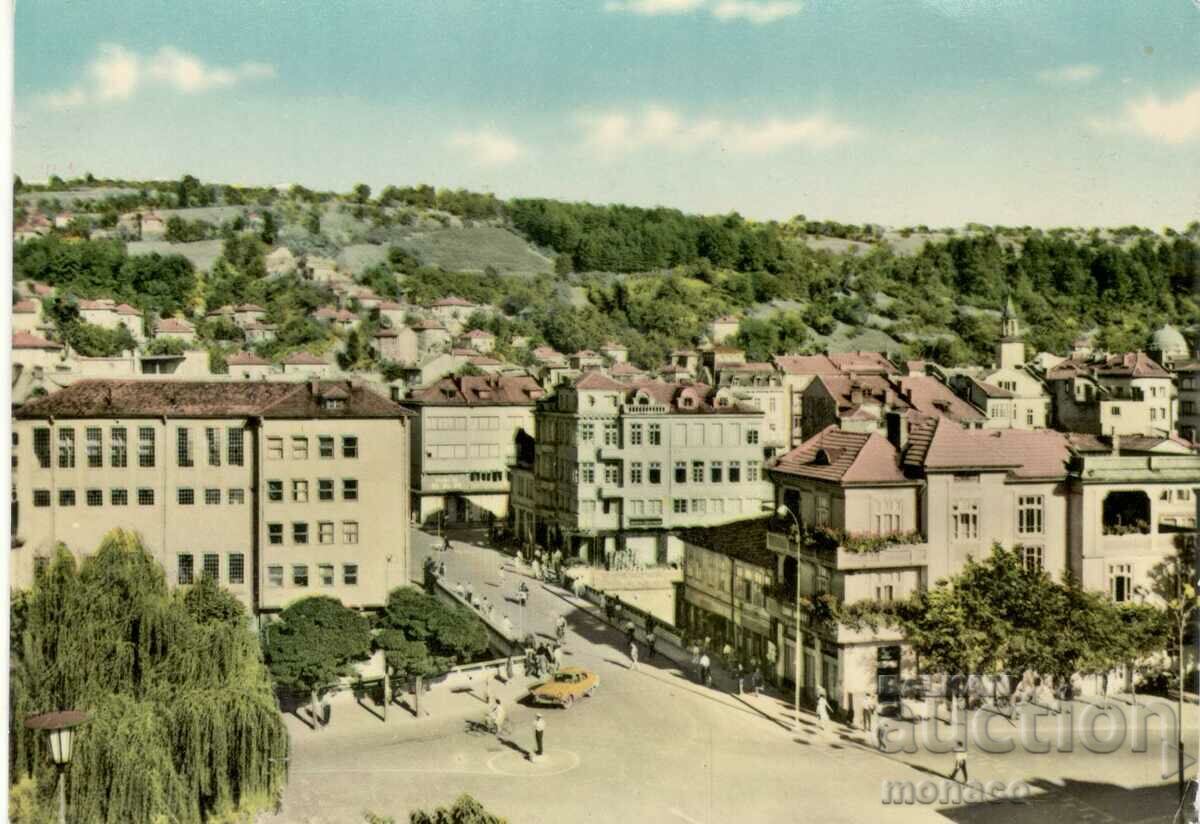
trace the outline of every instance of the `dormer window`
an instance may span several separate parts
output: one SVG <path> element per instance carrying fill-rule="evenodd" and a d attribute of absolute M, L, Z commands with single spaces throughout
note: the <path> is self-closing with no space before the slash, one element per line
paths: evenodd
<path fill-rule="evenodd" d="M 345 400 L 338 398 L 324 398 L 321 402 L 321 409 L 328 411 L 335 411 L 345 409 Z"/>

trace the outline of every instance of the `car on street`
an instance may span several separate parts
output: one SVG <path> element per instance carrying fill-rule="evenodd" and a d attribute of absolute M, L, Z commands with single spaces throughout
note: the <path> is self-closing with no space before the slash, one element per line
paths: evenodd
<path fill-rule="evenodd" d="M 599 683 L 598 675 L 581 667 L 564 667 L 553 674 L 550 679 L 531 688 L 530 695 L 534 703 L 551 705 L 569 708 L 579 698 L 591 695 Z"/>

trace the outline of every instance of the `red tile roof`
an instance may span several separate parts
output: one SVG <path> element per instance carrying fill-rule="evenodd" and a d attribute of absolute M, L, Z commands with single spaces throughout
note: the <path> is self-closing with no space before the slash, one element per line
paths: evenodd
<path fill-rule="evenodd" d="M 526 376 L 490 376 L 469 376 L 447 377 L 428 387 L 418 389 L 413 392 L 412 403 L 416 405 L 447 406 L 464 405 L 468 406 L 483 405 L 533 406 L 535 401 L 545 395 L 545 391 L 533 378 Z"/>
<path fill-rule="evenodd" d="M 884 437 L 875 433 L 848 432 L 832 424 L 795 448 L 779 457 L 771 467 L 772 471 L 843 484 L 874 484 L 908 482 L 900 467 L 900 455 L 894 446 Z"/>
<path fill-rule="evenodd" d="M 1068 358 L 1049 370 L 1046 376 L 1047 380 L 1059 380 L 1068 379 L 1081 375 L 1089 375 L 1097 377 L 1164 378 L 1169 378 L 1170 374 L 1160 365 L 1146 354 L 1140 352 L 1116 354 L 1095 358 Z"/>
<path fill-rule="evenodd" d="M 968 430 L 946 418 L 933 417 L 913 421 L 903 464 L 928 470 L 1007 470 L 1011 475 L 1021 478 L 1056 478 L 1065 476 L 1070 453 L 1066 436 L 1062 433 L 1050 430 Z"/>
<path fill-rule="evenodd" d="M 840 373 L 840 369 L 826 355 L 778 355 L 773 357 L 773 361 L 780 370 L 788 374 L 811 375 L 832 375 Z"/>
<path fill-rule="evenodd" d="M 906 394 L 905 398 L 917 411 L 927 415 L 944 415 L 958 421 L 967 421 L 976 422 L 986 420 L 986 416 L 975 407 L 955 394 L 950 388 L 933 376 L 925 375 L 898 376 L 895 381 Z"/>
<path fill-rule="evenodd" d="M 42 337 L 26 332 L 13 332 L 12 337 L 12 349 L 62 349 L 63 345 L 56 342 L 50 341 Z"/>
<path fill-rule="evenodd" d="M 78 308 L 81 310 L 115 310 L 116 306 L 116 302 L 110 299 L 103 298 L 101 299 L 86 299 L 78 301 Z"/>
<path fill-rule="evenodd" d="M 988 398 L 997 398 L 1006 399 L 1016 397 L 1015 393 L 990 383 L 972 377 L 971 380 Z"/>
<path fill-rule="evenodd" d="M 625 375 L 629 376 L 638 375 L 644 375 L 645 371 L 639 368 L 635 365 L 627 362 L 618 362 L 611 367 L 609 371 L 611 375 Z"/>
<path fill-rule="evenodd" d="M 36 314 L 38 310 L 38 305 L 36 301 L 32 300 L 24 300 L 13 304 L 12 310 L 14 314 Z"/>
<path fill-rule="evenodd" d="M 156 333 L 169 332 L 176 332 L 181 333 L 194 331 L 194 326 L 185 320 L 173 318 L 164 318 L 157 321 L 155 325 L 155 329 Z"/>
<path fill-rule="evenodd" d="M 625 391 L 629 388 L 627 385 L 616 381 L 598 371 L 587 371 L 575 381 L 573 388 L 587 390 L 602 390 Z"/>
<path fill-rule="evenodd" d="M 253 353 L 244 352 L 238 352 L 226 358 L 227 365 L 234 365 L 238 366 L 245 365 L 270 365 L 271 361 Z"/>
<path fill-rule="evenodd" d="M 878 371 L 888 374 L 897 374 L 899 370 L 880 352 L 856 351 L 844 353 L 830 353 L 827 358 L 843 372 L 867 372 Z"/>
<path fill-rule="evenodd" d="M 385 300 L 380 303 L 378 307 L 381 310 L 399 310 L 401 311 L 406 310 L 410 307 L 406 304 L 389 300 Z"/>
<path fill-rule="evenodd" d="M 494 338 L 495 336 L 491 333 L 484 330 L 475 329 L 468 332 L 463 336 L 466 338 L 474 339 L 489 338 Z"/>
<path fill-rule="evenodd" d="M 134 316 L 142 316 L 144 312 L 126 303 L 122 303 L 116 306 L 116 310 L 119 315 Z"/>

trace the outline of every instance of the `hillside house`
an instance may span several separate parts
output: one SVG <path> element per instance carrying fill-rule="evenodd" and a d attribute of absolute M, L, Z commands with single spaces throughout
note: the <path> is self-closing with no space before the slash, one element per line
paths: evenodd
<path fill-rule="evenodd" d="M 179 318 L 162 318 L 155 323 L 154 334 L 155 338 L 162 338 L 179 340 L 189 344 L 194 343 L 198 337 L 195 328 L 189 321 Z"/>

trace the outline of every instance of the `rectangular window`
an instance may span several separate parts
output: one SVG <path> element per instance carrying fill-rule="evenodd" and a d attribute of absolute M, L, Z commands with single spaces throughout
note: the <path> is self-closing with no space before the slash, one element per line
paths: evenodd
<path fill-rule="evenodd" d="M 58 468 L 75 468 L 75 445 L 74 430 L 69 428 L 59 428 L 59 445 Z"/>
<path fill-rule="evenodd" d="M 85 499 L 88 507 L 96 507 L 103 506 L 103 492 L 99 489 L 86 489 Z"/>
<path fill-rule="evenodd" d="M 230 488 L 227 492 L 228 503 L 232 505 L 243 505 L 245 502 L 245 490 L 241 488 Z"/>
<path fill-rule="evenodd" d="M 1026 423 L 1029 427 L 1034 425 L 1034 413 L 1032 409 L 1028 409 L 1026 413 Z"/>
<path fill-rule="evenodd" d="M 703 483 L 705 475 L 704 471 L 705 465 L 703 461 L 692 461 L 692 468 L 691 479 L 693 483 Z"/>
<path fill-rule="evenodd" d="M 649 465 L 648 475 L 650 484 L 660 484 L 662 480 L 661 464 L 658 462 L 651 462 Z"/>
<path fill-rule="evenodd" d="M 1110 595 L 1113 601 L 1120 603 L 1131 600 L 1133 592 L 1132 581 L 1132 564 L 1114 564 L 1109 566 L 1109 573 Z"/>
<path fill-rule="evenodd" d="M 51 494 L 50 490 L 44 489 L 37 489 L 33 491 L 33 505 L 36 507 L 47 507 L 51 505 Z"/>
<path fill-rule="evenodd" d="M 50 448 L 51 430 L 47 427 L 39 427 L 34 429 L 34 450 L 40 468 L 50 468 L 51 464 Z"/>
<path fill-rule="evenodd" d="M 308 458 L 308 441 L 307 437 L 301 436 L 293 436 L 291 440 L 292 445 L 291 452 L 292 459 L 297 460 L 304 460 Z"/>
<path fill-rule="evenodd" d="M 297 587 L 306 587 L 309 585 L 308 572 L 308 567 L 304 564 L 294 564 L 292 567 L 292 584 Z"/>
<path fill-rule="evenodd" d="M 333 436 L 319 436 L 318 440 L 319 446 L 319 457 L 323 459 L 330 459 L 335 457 L 335 442 Z"/>
<path fill-rule="evenodd" d="M 649 435 L 649 444 L 654 446 L 661 445 L 662 440 L 661 425 L 656 423 L 653 423 L 648 425 Z"/>
<path fill-rule="evenodd" d="M 342 486 L 342 499 L 345 501 L 357 501 L 359 492 L 358 481 L 354 479 L 343 479 Z"/>
<path fill-rule="evenodd" d="M 746 432 L 747 444 L 752 445 L 757 445 L 759 442 L 759 431 L 755 428 L 749 428 Z"/>
<path fill-rule="evenodd" d="M 275 587 L 283 587 L 284 569 L 282 565 L 272 565 L 267 568 L 269 586 Z"/>
<path fill-rule="evenodd" d="M 643 483 L 643 465 L 639 462 L 635 462 L 630 464 L 630 484 L 639 484 Z"/>
<path fill-rule="evenodd" d="M 228 557 L 228 584 L 233 585 L 245 584 L 245 561 L 243 553 L 230 553 Z"/>
<path fill-rule="evenodd" d="M 86 430 L 86 440 L 87 464 L 89 468 L 98 468 L 102 467 L 102 431 L 100 427 L 88 427 Z"/>
<path fill-rule="evenodd" d="M 303 503 L 308 503 L 308 480 L 292 480 L 292 496 L 294 502 Z"/>
<path fill-rule="evenodd" d="M 687 481 L 687 463 L 683 461 L 677 461 L 674 465 L 674 482 L 681 485 Z"/>
<path fill-rule="evenodd" d="M 284 532 L 283 525 L 279 523 L 270 523 L 267 525 L 268 535 L 268 543 L 274 545 L 281 545 L 284 541 Z"/>
<path fill-rule="evenodd" d="M 110 443 L 110 465 L 115 468 L 125 468 L 127 465 L 127 429 L 124 427 L 115 427 L 110 430 L 111 445 Z"/>
<path fill-rule="evenodd" d="M 194 556 L 191 554 L 178 554 L 178 563 L 177 584 L 184 585 L 193 583 L 194 563 Z"/>
<path fill-rule="evenodd" d="M 331 479 L 318 479 L 318 499 L 321 501 L 333 501 L 335 498 L 335 492 L 334 481 Z"/>
<path fill-rule="evenodd" d="M 619 484 L 620 480 L 620 470 L 618 464 L 604 464 L 604 476 L 606 484 L 615 485 Z"/>
<path fill-rule="evenodd" d="M 673 513 L 687 513 L 687 499 L 673 499 Z"/>
<path fill-rule="evenodd" d="M 229 466 L 244 466 L 244 438 L 245 430 L 241 427 L 229 427 L 226 429 L 227 449 L 227 457 Z"/>
<path fill-rule="evenodd" d="M 354 563 L 345 563 L 343 566 L 343 584 L 350 586 L 358 585 L 358 565 Z"/>
<path fill-rule="evenodd" d="M 890 585 L 880 585 L 875 588 L 875 595 L 876 601 L 883 602 L 891 602 L 894 598 L 894 586 L 889 584 Z"/>
<path fill-rule="evenodd" d="M 333 522 L 319 522 L 318 527 L 318 540 L 320 544 L 332 544 L 334 541 L 334 526 Z"/>
<path fill-rule="evenodd" d="M 580 425 L 579 434 L 579 438 L 580 442 L 591 442 L 594 438 L 594 423 L 586 422 Z"/>
<path fill-rule="evenodd" d="M 326 587 L 332 587 L 335 583 L 334 565 L 330 564 L 320 564 L 318 567 L 321 586 Z"/>
<path fill-rule="evenodd" d="M 722 483 L 723 479 L 723 462 L 719 461 L 712 461 L 710 464 L 710 479 L 712 483 Z"/>
<path fill-rule="evenodd" d="M 728 471 L 728 481 L 731 483 L 739 483 L 741 479 L 741 470 L 739 461 L 730 461 Z"/>
<path fill-rule="evenodd" d="M 954 540 L 978 540 L 978 513 L 979 507 L 977 503 L 969 502 L 962 502 L 953 504 L 952 511 L 953 534 Z"/>
<path fill-rule="evenodd" d="M 72 489 L 59 489 L 58 501 L 59 507 L 69 507 L 75 505 L 75 491 Z"/>
<path fill-rule="evenodd" d="M 747 461 L 747 482 L 755 482 L 759 481 L 760 473 L 760 462 L 756 461 Z"/>
<path fill-rule="evenodd" d="M 207 427 L 205 431 L 209 466 L 221 466 L 221 447 L 219 429 L 212 427 Z"/>
<path fill-rule="evenodd" d="M 267 440 L 267 458 L 273 460 L 281 460 L 283 457 L 283 442 L 281 437 L 269 437 Z"/>
<path fill-rule="evenodd" d="M 142 506 L 153 506 L 155 502 L 155 494 L 153 488 L 138 488 L 138 504 Z"/>
<path fill-rule="evenodd" d="M 144 468 L 154 468 L 156 461 L 155 438 L 154 429 L 150 427 L 141 427 L 139 430 L 139 467 Z"/>
<path fill-rule="evenodd" d="M 618 429 L 615 422 L 606 422 L 603 426 L 603 442 L 605 446 L 616 446 L 618 442 Z"/>
<path fill-rule="evenodd" d="M 293 522 L 292 527 L 293 543 L 299 545 L 308 544 L 308 524 L 305 522 Z"/>
<path fill-rule="evenodd" d="M 219 581 L 220 575 L 220 556 L 216 553 L 206 553 L 203 557 L 203 576 L 209 578 L 214 581 Z"/>
<path fill-rule="evenodd" d="M 642 445 L 642 434 L 643 436 L 642 424 L 638 423 L 630 425 L 630 446 L 638 446 Z"/>
<path fill-rule="evenodd" d="M 190 437 L 190 430 L 186 428 L 177 428 L 177 465 L 180 467 L 190 467 L 194 466 L 194 462 L 192 454 L 192 445 Z"/>
<path fill-rule="evenodd" d="M 267 480 L 267 486 L 268 500 L 271 502 L 281 502 L 283 499 L 283 482 L 280 480 Z"/>
<path fill-rule="evenodd" d="M 358 436 L 342 436 L 342 454 L 343 458 L 358 458 Z"/>
<path fill-rule="evenodd" d="M 595 482 L 595 467 L 593 463 L 589 462 L 580 463 L 580 479 L 582 483 L 591 484 Z"/>
<path fill-rule="evenodd" d="M 205 505 L 219 505 L 221 502 L 221 490 L 218 488 L 206 488 L 205 493 Z"/>
<path fill-rule="evenodd" d="M 1021 551 L 1021 555 L 1023 563 L 1026 569 L 1031 572 L 1041 571 L 1043 568 L 1043 547 L 1035 545 L 1036 546 L 1022 546 Z"/>
<path fill-rule="evenodd" d="M 177 503 L 180 505 L 193 505 L 195 501 L 194 489 L 190 488 L 178 488 L 177 493 Z"/>
<path fill-rule="evenodd" d="M 698 513 L 702 514 L 706 512 L 707 499 L 692 499 L 690 505 L 692 513 Z"/>
<path fill-rule="evenodd" d="M 359 525 L 357 521 L 342 521 L 343 531 L 343 543 L 348 544 L 357 544 L 359 537 Z"/>
<path fill-rule="evenodd" d="M 1043 496 L 1019 496 L 1018 501 L 1018 533 L 1022 535 L 1039 535 L 1043 533 L 1044 503 Z"/>

